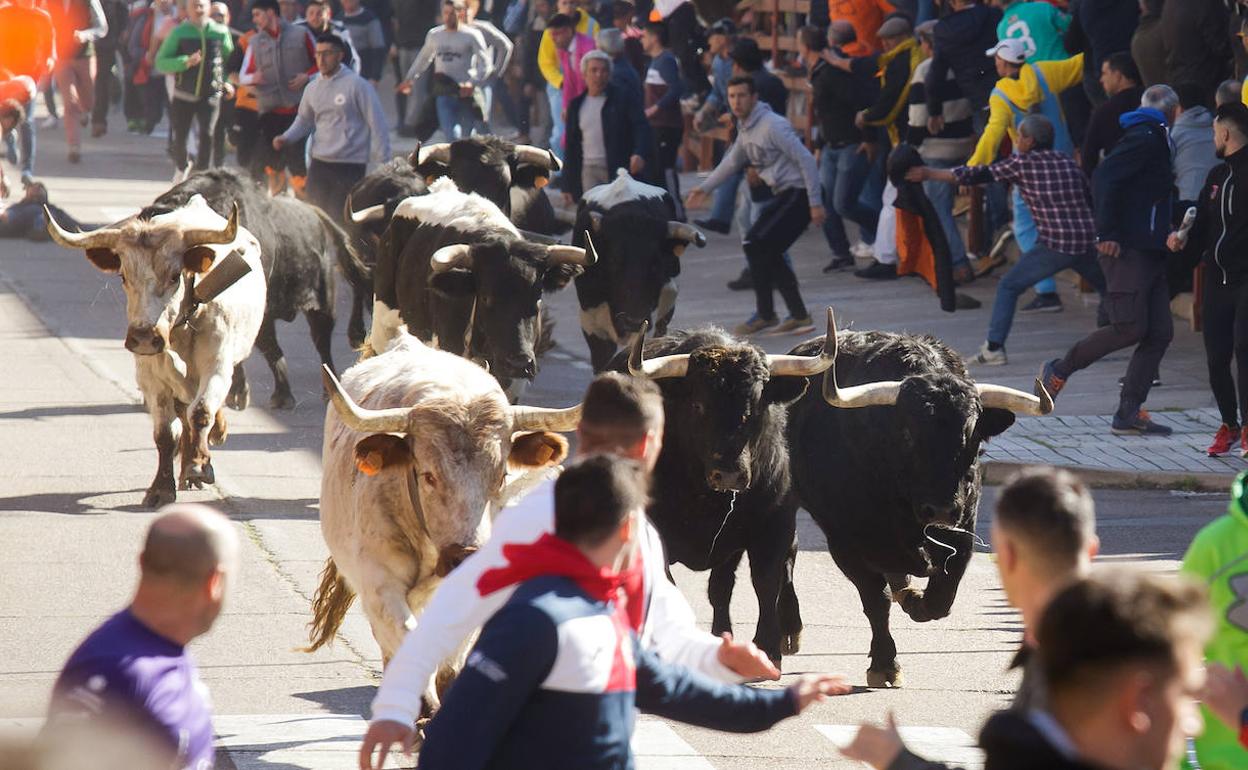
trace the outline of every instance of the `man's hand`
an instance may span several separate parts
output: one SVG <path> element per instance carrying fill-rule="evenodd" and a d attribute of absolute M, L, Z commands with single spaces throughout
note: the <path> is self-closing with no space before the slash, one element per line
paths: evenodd
<path fill-rule="evenodd" d="M 272 146 L 275 151 L 281 151 L 287 141 L 284 137 L 279 135 L 275 137 L 272 141 Z"/>
<path fill-rule="evenodd" d="M 1248 681 L 1242 668 L 1237 666 L 1234 671 L 1220 664 L 1212 663 L 1207 667 L 1207 681 L 1201 698 L 1203 703 L 1222 721 L 1235 732 L 1241 729 L 1240 720 L 1244 709 L 1248 707 Z"/>
<path fill-rule="evenodd" d="M 687 208 L 694 209 L 702 208 L 706 201 L 708 194 L 699 188 L 695 188 L 688 193 L 685 204 Z"/>
<path fill-rule="evenodd" d="M 858 112 L 855 116 L 854 121 L 856 127 L 861 130 L 865 127 L 865 118 L 866 110 Z"/>
<path fill-rule="evenodd" d="M 565 207 L 571 207 L 575 205 L 575 199 L 572 194 L 567 192 L 562 192 L 561 197 Z"/>
<path fill-rule="evenodd" d="M 1186 239 L 1181 237 L 1178 232 L 1172 232 L 1167 239 L 1167 248 L 1172 252 L 1179 252 L 1186 246 Z"/>
<path fill-rule="evenodd" d="M 733 124 L 733 116 L 731 112 L 726 112 L 718 117 L 718 122 L 725 128 L 731 128 Z"/>
<path fill-rule="evenodd" d="M 189 69 L 197 66 L 202 62 L 203 58 L 202 51 L 197 50 L 186 56 L 186 68 Z"/>
<path fill-rule="evenodd" d="M 865 155 L 869 163 L 874 163 L 877 151 L 877 148 L 875 144 L 871 142 L 861 142 L 857 149 L 857 154 L 861 154 Z"/>
<path fill-rule="evenodd" d="M 359 770 L 380 770 L 389 752 L 394 744 L 398 743 L 405 754 L 411 756 L 415 733 L 414 729 L 410 726 L 386 720 L 371 722 L 363 739 L 359 754 Z M 380 749 L 376 763 L 372 763 L 374 751 Z"/>
<path fill-rule="evenodd" d="M 750 166 L 745 169 L 745 179 L 749 187 L 751 188 L 760 186 L 763 182 L 761 177 L 755 167 Z"/>
<path fill-rule="evenodd" d="M 459 94 L 461 98 L 468 98 L 473 95 L 474 87 L 472 83 L 461 83 L 459 86 Z"/>
<path fill-rule="evenodd" d="M 234 98 L 236 94 L 236 88 L 234 84 L 227 81 L 223 85 L 223 95 L 225 99 L 229 100 Z"/>
<path fill-rule="evenodd" d="M 644 114 L 647 119 L 651 118 L 657 113 L 658 109 L 658 105 L 653 105 L 644 110 Z"/>
<path fill-rule="evenodd" d="M 944 129 L 945 123 L 943 116 L 931 116 L 927 122 L 927 129 L 930 134 L 938 134 Z"/>
<path fill-rule="evenodd" d="M 395 85 L 395 91 L 401 94 L 410 95 L 413 89 L 413 81 L 409 80 L 404 80 Z"/>
<path fill-rule="evenodd" d="M 645 160 L 641 156 L 633 154 L 629 160 L 629 171 L 631 175 L 636 176 L 642 172 L 645 167 Z"/>
<path fill-rule="evenodd" d="M 774 681 L 780 679 L 780 672 L 760 649 L 751 642 L 734 642 L 731 632 L 726 632 L 721 635 L 723 641 L 717 652 L 718 662 L 746 680 L 762 679 Z"/>
<path fill-rule="evenodd" d="M 863 723 L 855 737 L 848 745 L 840 748 L 841 753 L 846 757 L 865 763 L 878 770 L 884 770 L 893 763 L 905 747 L 900 736 L 893 713 L 889 711 L 886 726 L 880 727 Z"/>
<path fill-rule="evenodd" d="M 396 45 L 391 45 L 388 51 L 388 58 L 392 60 L 397 60 L 399 54 L 398 49 Z"/>
<path fill-rule="evenodd" d="M 1101 254 L 1108 257 L 1115 258 L 1119 256 L 1121 252 L 1121 248 L 1119 243 L 1114 241 L 1101 241 L 1096 244 L 1097 251 Z"/>
<path fill-rule="evenodd" d="M 823 206 L 811 206 L 810 211 L 811 223 L 817 226 L 821 226 L 824 222 L 826 218 L 826 212 Z"/>
<path fill-rule="evenodd" d="M 920 183 L 927 179 L 927 168 L 922 165 L 913 167 L 906 172 L 905 177 L 906 181 Z"/>
<path fill-rule="evenodd" d="M 301 72 L 292 77 L 288 83 L 288 87 L 292 90 L 298 90 L 303 88 L 310 80 L 310 76 L 306 73 Z"/>
<path fill-rule="evenodd" d="M 3 171 L 0 169 L 0 200 L 8 197 L 10 191 L 7 183 L 3 175 Z"/>
<path fill-rule="evenodd" d="M 797 710 L 800 713 L 812 703 L 825 701 L 829 696 L 843 695 L 851 692 L 853 688 L 841 675 L 831 674 L 808 674 L 802 676 L 792 685 L 788 689 L 794 699 Z"/>

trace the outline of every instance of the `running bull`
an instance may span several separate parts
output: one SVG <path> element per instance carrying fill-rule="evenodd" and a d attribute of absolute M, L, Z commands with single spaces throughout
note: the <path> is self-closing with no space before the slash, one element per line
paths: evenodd
<path fill-rule="evenodd" d="M 606 368 L 620 347 L 628 348 L 645 320 L 654 324 L 656 336 L 664 336 L 674 312 L 681 255 L 690 244 L 705 247 L 706 236 L 686 223 L 676 221 L 674 205 L 667 190 L 636 181 L 622 170 L 615 180 L 587 191 L 578 211 L 573 244 L 586 245 L 583 233 L 590 232 L 599 248 L 599 260 L 576 279 L 581 328 L 589 348 L 595 373 Z"/>
<path fill-rule="evenodd" d="M 158 453 L 158 471 L 143 499 L 144 507 L 157 508 L 175 500 L 177 488 L 197 488 L 216 481 L 208 445 L 223 443 L 227 430 L 223 410 L 235 368 L 249 355 L 265 315 L 265 280 L 257 238 L 239 225 L 239 211 L 234 208 L 228 220 L 216 213 L 198 194 L 176 209 L 147 218 L 138 216 L 86 233 L 68 233 L 48 214 L 48 232 L 59 245 L 82 250 L 99 270 L 122 275 L 128 325 L 124 346 L 135 355 L 137 381 L 154 425 L 154 438 Z M 176 487 L 172 460 L 181 453 L 181 468 Z"/>
<path fill-rule="evenodd" d="M 378 263 L 373 270 L 375 296 L 371 340 L 373 350 L 384 350 L 400 325 L 406 325 L 419 339 L 436 343 L 440 349 L 482 360 L 513 397 L 537 375 L 535 346 L 539 333 L 539 315 L 542 293 L 562 288 L 595 259 L 593 249 L 528 243 L 497 206 L 479 195 L 461 192 L 449 178 L 434 181 L 427 195 L 407 198 L 399 204 L 383 237 Z M 352 214 L 357 223 L 376 216 L 383 207 L 377 206 Z"/>
<path fill-rule="evenodd" d="M 823 387 L 811 387 L 789 412 L 788 434 L 793 482 L 799 501 L 824 531 L 832 558 L 857 589 L 872 632 L 867 682 L 870 687 L 896 687 L 903 681 L 896 646 L 888 628 L 891 600 L 916 622 L 947 617 L 972 553 L 981 485 L 979 457 L 984 442 L 1011 427 L 1017 414 L 1048 414 L 1054 404 L 1037 381 L 1034 395 L 996 385 L 974 383 L 956 353 L 934 337 L 870 331 L 844 333 L 830 340 L 810 340 L 790 350 L 796 356 L 824 355 L 832 343 L 834 366 L 824 374 Z M 869 408 L 845 412 L 846 401 L 862 404 L 865 388 L 870 388 Z M 926 588 L 911 586 L 912 577 L 927 577 Z"/>
<path fill-rule="evenodd" d="M 346 370 L 340 384 L 327 369 L 323 370 L 330 399 L 324 428 L 321 528 L 330 552 L 314 602 L 310 651 L 332 640 L 357 593 L 385 663 L 391 659 L 442 578 L 488 538 L 489 520 L 517 487 L 517 475 L 553 466 L 565 459 L 568 443 L 559 433 L 574 430 L 579 421 L 580 405 L 563 410 L 512 406 L 494 378 L 471 361 L 428 347 L 400 328 L 389 349 Z M 444 683 L 459 667 L 444 668 L 437 679 Z"/>
<path fill-rule="evenodd" d="M 788 450 L 784 439 L 787 408 L 807 390 L 807 379 L 829 368 L 835 354 L 834 331 L 829 310 L 828 351 L 807 355 L 770 355 L 713 327 L 644 341 L 645 323 L 625 361 L 617 357 L 612 367 L 657 380 L 663 393 L 666 421 L 663 444 L 652 479 L 652 502 L 647 512 L 662 537 L 670 563 L 679 562 L 694 570 L 711 570 L 707 594 L 713 609 L 712 633 L 732 631 L 729 607 L 736 567 L 743 553 L 748 554 L 752 580 L 760 609 L 754 642 L 774 660 L 799 651 L 802 622 L 791 578 L 794 563 L 797 500 L 790 483 Z M 861 396 L 844 404 L 855 407 L 875 395 L 869 386 Z"/>

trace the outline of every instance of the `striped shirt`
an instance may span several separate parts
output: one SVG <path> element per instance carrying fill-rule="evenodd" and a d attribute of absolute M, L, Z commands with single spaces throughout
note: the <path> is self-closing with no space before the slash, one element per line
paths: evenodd
<path fill-rule="evenodd" d="M 1016 184 L 1037 226 L 1039 240 L 1050 248 L 1065 254 L 1080 255 L 1092 248 L 1096 240 L 1091 194 L 1087 181 L 1079 168 L 1068 155 L 1054 150 L 1034 150 L 1026 153 L 1016 154 L 987 166 L 962 166 L 952 170 L 960 185 L 983 184 L 994 181 Z"/>

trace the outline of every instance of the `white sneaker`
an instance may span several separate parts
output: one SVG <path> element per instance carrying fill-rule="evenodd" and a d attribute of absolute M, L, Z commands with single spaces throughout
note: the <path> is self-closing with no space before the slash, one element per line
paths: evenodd
<path fill-rule="evenodd" d="M 1009 361 L 1004 347 L 994 351 L 990 350 L 987 341 L 981 347 L 978 352 L 964 359 L 964 363 L 968 365 L 997 366 L 1006 365 Z"/>
<path fill-rule="evenodd" d="M 59 124 L 59 120 L 56 116 L 48 115 L 39 122 L 39 128 L 44 129 L 49 129 L 56 128 Z"/>
<path fill-rule="evenodd" d="M 874 254 L 872 246 L 863 241 L 859 241 L 850 248 L 850 253 L 856 258 L 860 259 L 873 258 Z"/>

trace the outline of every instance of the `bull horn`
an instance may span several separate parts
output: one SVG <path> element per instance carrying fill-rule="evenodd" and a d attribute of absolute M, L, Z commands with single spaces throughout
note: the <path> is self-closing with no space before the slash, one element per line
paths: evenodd
<path fill-rule="evenodd" d="M 379 204 L 371 206 L 359 211 L 350 210 L 350 200 L 348 200 L 348 210 L 351 221 L 357 224 L 363 224 L 369 222 L 382 220 L 385 216 L 385 204 Z"/>
<path fill-rule="evenodd" d="M 562 169 L 562 163 L 551 150 L 537 147 L 532 145 L 518 144 L 515 148 L 514 153 L 518 162 L 543 166 L 556 173 Z"/>
<path fill-rule="evenodd" d="M 837 385 L 835 363 L 838 346 L 834 318 L 829 307 L 829 329 L 824 348 L 824 355 L 828 356 L 828 348 L 831 347 L 831 364 L 824 373 L 822 393 L 825 400 L 831 406 L 841 408 L 858 408 L 870 406 L 890 406 L 896 404 L 901 385 L 901 381 L 882 381 L 841 388 Z"/>
<path fill-rule="evenodd" d="M 329 367 L 322 364 L 322 377 L 326 391 L 341 421 L 350 429 L 364 433 L 394 433 L 407 432 L 408 426 L 409 408 L 393 408 L 376 410 L 362 408 L 347 394 Z"/>
<path fill-rule="evenodd" d="M 239 206 L 234 202 L 230 215 L 224 228 L 218 229 L 210 229 L 206 228 L 185 230 L 183 234 L 183 245 L 188 248 L 193 246 L 208 245 L 220 245 L 232 243 L 236 238 L 239 225 Z"/>
<path fill-rule="evenodd" d="M 423 165 L 430 160 L 433 160 L 443 164 L 449 164 L 450 160 L 451 147 L 451 143 L 438 143 L 425 146 L 420 146 L 415 153 L 416 161 L 415 166 Z"/>
<path fill-rule="evenodd" d="M 690 354 L 681 354 L 665 356 L 649 360 L 644 360 L 643 349 L 646 334 L 649 329 L 649 320 L 644 320 L 633 342 L 628 359 L 629 371 L 631 375 L 651 379 L 658 379 L 676 377 L 682 377 L 687 374 Z"/>
<path fill-rule="evenodd" d="M 599 232 L 601 229 L 604 218 L 602 212 L 592 211 L 588 213 L 592 231 Z"/>
<path fill-rule="evenodd" d="M 1040 380 L 1036 379 L 1034 385 L 1034 395 L 1010 388 L 991 384 L 976 384 L 983 408 L 999 408 L 1022 414 L 1038 416 L 1046 415 L 1052 412 L 1054 407 L 1053 399 L 1043 386 Z"/>
<path fill-rule="evenodd" d="M 119 235 L 115 226 L 109 226 L 85 232 L 73 233 L 66 231 L 60 225 L 52 213 L 45 204 L 44 210 L 48 233 L 52 240 L 64 247 L 78 249 L 113 248 Z"/>
<path fill-rule="evenodd" d="M 707 239 L 705 235 L 696 228 L 686 223 L 675 221 L 669 221 L 668 226 L 668 238 L 684 241 L 688 243 L 693 243 L 700 248 L 705 247 L 707 243 Z"/>
<path fill-rule="evenodd" d="M 544 430 L 556 432 L 570 432 L 576 430 L 581 418 L 582 404 L 562 409 L 525 406 L 511 406 L 510 411 L 512 418 L 512 430 L 515 432 Z"/>
<path fill-rule="evenodd" d="M 587 230 L 586 232 L 586 248 L 561 245 L 548 246 L 546 252 L 548 264 L 571 264 L 589 267 L 597 263 L 597 254 Z"/>
<path fill-rule="evenodd" d="M 767 355 L 771 376 L 815 376 L 833 367 L 837 353 L 836 330 L 832 308 L 827 308 L 827 329 L 823 349 L 818 356 Z"/>
<path fill-rule="evenodd" d="M 431 257 L 430 265 L 434 273 L 443 273 L 455 268 L 464 266 L 471 261 L 471 246 L 467 244 L 454 244 L 437 249 Z"/>

